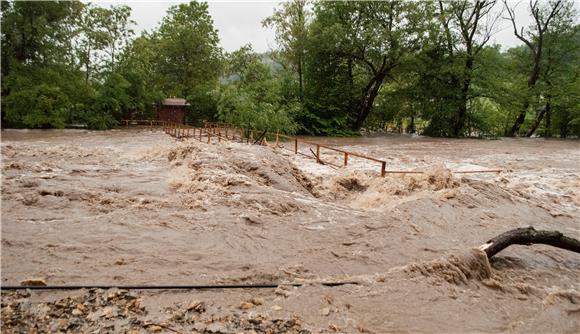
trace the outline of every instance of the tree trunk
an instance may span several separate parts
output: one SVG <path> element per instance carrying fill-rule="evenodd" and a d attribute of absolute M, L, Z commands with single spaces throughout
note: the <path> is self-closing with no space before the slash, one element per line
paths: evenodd
<path fill-rule="evenodd" d="M 355 130 L 359 130 L 370 113 L 372 109 L 374 101 L 385 78 L 387 73 L 387 69 L 383 69 L 383 70 L 373 77 L 365 89 L 362 99 L 357 109 L 357 118 L 353 128 Z"/>
<path fill-rule="evenodd" d="M 515 122 L 510 130 L 505 136 L 512 137 L 517 135 L 525 119 L 526 114 L 529 107 L 530 102 L 530 98 L 533 89 L 540 76 L 541 45 L 541 39 L 539 42 L 538 50 L 535 54 L 534 59 L 534 65 L 529 77 L 528 82 L 528 90 L 523 102 L 522 107 Z"/>
<path fill-rule="evenodd" d="M 412 134 L 416 133 L 415 119 L 414 114 L 413 112 L 411 116 L 411 121 L 408 130 L 408 132 Z"/>
<path fill-rule="evenodd" d="M 298 66 L 297 71 L 298 69 L 299 85 L 299 97 L 300 101 L 303 101 L 303 95 L 304 97 L 303 88 L 303 79 L 302 60 L 302 56 L 300 56 L 298 62 Z"/>
<path fill-rule="evenodd" d="M 560 125 L 559 128 L 560 138 L 566 138 L 568 133 L 568 129 L 569 115 L 567 111 L 565 111 L 565 113 L 560 115 L 560 122 L 559 120 Z"/>
<path fill-rule="evenodd" d="M 458 108 L 455 117 L 455 123 L 453 127 L 453 134 L 456 138 L 461 135 L 465 124 L 465 120 L 467 112 L 467 100 L 471 81 L 473 66 L 473 57 L 468 55 L 465 65 L 463 83 L 461 88 L 460 95 L 458 103 Z M 470 50 L 467 52 L 471 52 Z"/>
<path fill-rule="evenodd" d="M 535 132 L 543 119 L 545 115 L 551 108 L 550 98 L 549 97 L 544 108 L 539 112 L 526 135 L 527 137 L 531 137 Z"/>
<path fill-rule="evenodd" d="M 486 242 L 487 243 L 478 248 L 485 252 L 488 258 L 490 258 L 509 246 L 515 244 L 523 245 L 540 244 L 544 244 L 559 248 L 565 249 L 573 252 L 580 253 L 580 242 L 576 239 L 564 236 L 560 231 L 539 231 L 530 226 L 526 228 L 518 228 L 501 234 Z"/>
<path fill-rule="evenodd" d="M 112 50 L 111 67 L 111 71 L 113 71 L 115 62 L 115 47 L 113 43 Z"/>
<path fill-rule="evenodd" d="M 545 120 L 545 128 L 544 137 L 548 138 L 553 136 L 552 135 L 551 126 L 552 126 L 551 121 L 551 114 L 552 116 L 551 107 L 551 103 L 548 103 L 546 107 Z"/>
<path fill-rule="evenodd" d="M 89 45 L 87 53 L 87 57 L 85 67 L 85 82 L 88 84 L 90 76 L 90 54 L 91 50 L 90 46 L 90 42 L 89 40 Z"/>

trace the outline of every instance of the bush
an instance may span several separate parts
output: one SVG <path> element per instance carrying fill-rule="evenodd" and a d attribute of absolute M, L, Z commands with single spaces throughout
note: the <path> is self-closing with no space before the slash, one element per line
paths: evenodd
<path fill-rule="evenodd" d="M 33 128 L 64 128 L 68 112 L 72 107 L 66 95 L 61 91 L 59 87 L 50 86 L 46 84 L 39 85 L 13 92 L 7 97 L 5 103 L 7 120 L 17 126 Z"/>

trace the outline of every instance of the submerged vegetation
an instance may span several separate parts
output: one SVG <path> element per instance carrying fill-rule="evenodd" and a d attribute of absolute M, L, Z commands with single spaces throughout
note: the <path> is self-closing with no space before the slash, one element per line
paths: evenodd
<path fill-rule="evenodd" d="M 219 37 L 205 3 L 192 2 L 171 7 L 157 29 L 136 36 L 132 29 L 131 8 L 126 6 L 103 7 L 79 2 L 36 2 L 2 1 L 2 126 L 37 128 L 61 128 L 69 126 L 85 126 L 96 129 L 112 128 L 123 118 L 155 118 L 155 105 L 168 96 L 184 97 L 191 104 L 187 121 L 220 120 L 258 129 L 326 135 L 346 135 L 365 129 L 387 129 L 438 136 L 580 136 L 580 32 L 574 3 L 570 1 L 533 1 L 526 5 L 533 24 L 526 28 L 514 15 L 514 4 L 490 0 L 446 2 L 377 1 L 317 2 L 295 0 L 281 4 L 262 24 L 276 30 L 277 49 L 260 55 L 248 45 L 228 54 L 219 45 Z M 506 24 L 523 44 L 507 50 L 489 42 L 500 21 Z"/>

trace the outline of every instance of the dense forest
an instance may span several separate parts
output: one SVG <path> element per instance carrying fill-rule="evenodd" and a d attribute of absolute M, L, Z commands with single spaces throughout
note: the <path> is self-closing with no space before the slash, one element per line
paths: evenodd
<path fill-rule="evenodd" d="M 530 1 L 521 3 L 533 19 L 530 26 L 522 25 L 514 15 L 514 3 L 489 0 L 445 2 L 378 1 L 318 2 L 295 0 L 278 5 L 272 16 L 264 19 L 263 25 L 276 31 L 276 50 L 263 54 L 256 53 L 249 44 L 230 54 L 222 49 L 206 3 L 192 2 L 171 7 L 156 29 L 135 36 L 130 6 L 105 7 L 73 1 L 2 1 L 1 69 L 2 127 L 40 128 L 87 127 L 91 129 L 109 129 L 125 118 L 146 119 L 156 117 L 156 104 L 168 96 L 185 97 L 190 104 L 189 121 L 220 120 L 254 128 L 318 135 L 346 135 L 375 130 L 388 130 L 436 136 L 469 137 L 526 136 L 564 137 L 580 135 L 580 30 L 573 1 Z M 500 21 L 507 25 L 521 42 L 520 46 L 505 50 L 489 42 Z"/>

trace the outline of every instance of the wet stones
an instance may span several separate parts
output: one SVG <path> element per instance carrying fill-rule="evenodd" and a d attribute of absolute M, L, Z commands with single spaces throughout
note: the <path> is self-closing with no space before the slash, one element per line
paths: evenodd
<path fill-rule="evenodd" d="M 119 326 L 127 328 L 141 324 L 137 317 L 145 315 L 147 311 L 141 304 L 141 300 L 128 291 L 115 289 L 107 291 L 96 289 L 81 291 L 80 294 L 63 298 L 48 302 L 36 303 L 30 303 L 27 295 L 19 293 L 7 293 L 2 295 L 2 329 L 11 332 L 64 332 L 68 331 L 75 332 L 85 332 L 90 328 L 115 328 Z"/>

